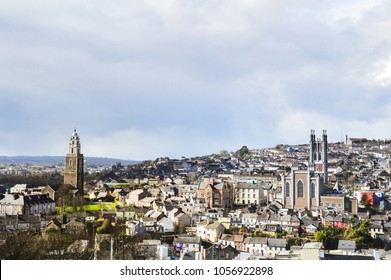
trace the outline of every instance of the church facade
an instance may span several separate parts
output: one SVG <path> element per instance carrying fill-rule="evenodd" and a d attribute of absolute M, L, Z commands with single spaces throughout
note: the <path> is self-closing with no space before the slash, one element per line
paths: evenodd
<path fill-rule="evenodd" d="M 323 134 L 321 139 L 316 139 L 314 130 L 311 130 L 309 150 L 309 156 L 308 167 L 303 169 L 296 167 L 292 167 L 291 172 L 287 175 L 281 175 L 282 185 L 282 194 L 283 204 L 286 208 L 297 209 L 317 209 L 321 204 L 321 197 L 324 192 L 328 180 L 327 159 L 327 152 L 328 148 L 327 135 L 327 131 L 323 130 Z"/>

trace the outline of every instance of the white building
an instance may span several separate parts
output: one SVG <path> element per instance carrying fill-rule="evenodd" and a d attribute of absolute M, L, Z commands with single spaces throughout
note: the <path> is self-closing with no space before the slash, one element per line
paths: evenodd
<path fill-rule="evenodd" d="M 266 198 L 264 194 L 264 190 L 262 188 L 261 184 L 238 183 L 235 187 L 235 189 L 234 200 L 236 205 L 241 205 L 258 204 L 266 200 Z"/>
<path fill-rule="evenodd" d="M 44 214 L 51 213 L 55 212 L 55 202 L 51 198 L 46 195 L 34 195 L 12 194 L 0 194 L 0 215 L 4 216 L 5 215 Z"/>

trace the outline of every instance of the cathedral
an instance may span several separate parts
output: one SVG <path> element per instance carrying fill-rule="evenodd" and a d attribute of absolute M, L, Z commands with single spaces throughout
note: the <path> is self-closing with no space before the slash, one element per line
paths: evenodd
<path fill-rule="evenodd" d="M 65 156 L 65 164 L 64 185 L 68 184 L 71 185 L 78 190 L 81 195 L 83 195 L 84 173 L 84 157 L 81 151 L 80 139 L 75 129 L 70 139 L 69 149 L 69 153 Z"/>
<path fill-rule="evenodd" d="M 321 139 L 316 139 L 315 131 L 311 130 L 310 138 L 308 167 L 304 169 L 300 169 L 297 167 L 292 167 L 291 172 L 287 175 L 282 175 L 282 194 L 283 204 L 286 208 L 297 209 L 317 209 L 321 204 L 321 195 L 324 193 L 325 187 L 328 181 L 327 156 L 328 145 L 327 138 L 327 131 L 323 129 L 323 134 Z"/>

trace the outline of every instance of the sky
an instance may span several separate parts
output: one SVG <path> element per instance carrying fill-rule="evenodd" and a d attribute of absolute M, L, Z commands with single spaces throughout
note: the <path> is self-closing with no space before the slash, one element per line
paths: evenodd
<path fill-rule="evenodd" d="M 0 6 L 0 155 L 65 155 L 68 151 L 69 139 L 75 128 L 80 136 L 82 151 L 85 156 L 112 157 L 131 160 L 143 160 L 161 157 L 179 158 L 206 155 L 224 150 L 235 151 L 245 145 L 251 149 L 273 147 L 277 144 L 304 144 L 309 142 L 310 130 L 314 129 L 320 139 L 323 129 L 327 130 L 329 142 L 338 142 L 347 137 L 364 137 L 370 139 L 391 139 L 391 1 L 363 0 L 331 1 L 207 0 L 151 0 L 147 1 L 107 0 L 26 1 L 2 0 Z"/>

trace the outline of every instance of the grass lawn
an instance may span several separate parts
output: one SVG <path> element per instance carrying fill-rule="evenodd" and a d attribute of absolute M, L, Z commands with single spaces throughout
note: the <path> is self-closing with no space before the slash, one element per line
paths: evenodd
<path fill-rule="evenodd" d="M 83 206 L 82 209 L 88 211 L 101 211 L 101 209 L 106 210 L 115 210 L 116 203 L 114 201 L 113 203 L 99 204 L 88 204 Z M 67 207 L 66 210 L 67 213 L 72 213 L 78 211 L 72 207 Z M 61 213 L 61 207 L 56 207 L 57 212 L 60 213 Z"/>
<path fill-rule="evenodd" d="M 91 211 L 100 211 L 101 209 L 108 210 L 115 210 L 116 203 L 114 202 L 115 203 L 103 204 L 92 204 L 84 205 L 83 208 L 84 210 Z"/>

